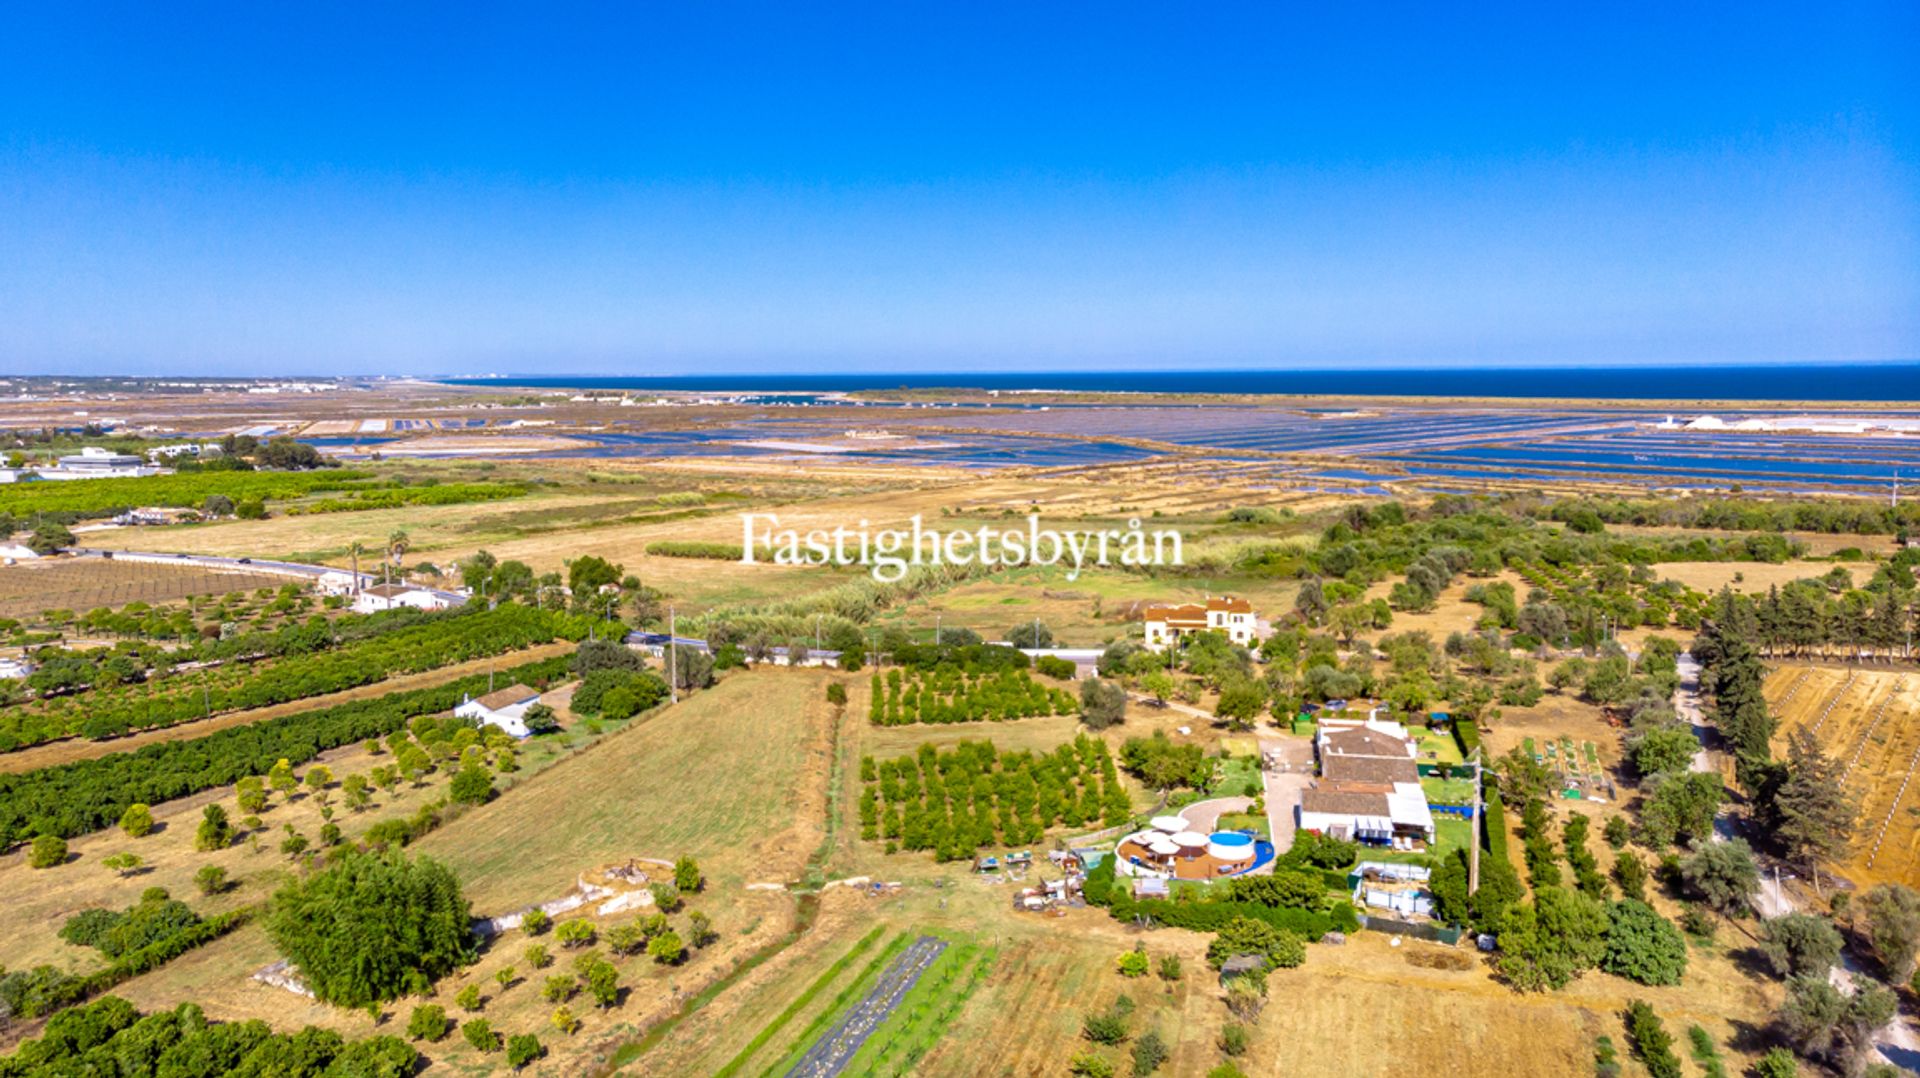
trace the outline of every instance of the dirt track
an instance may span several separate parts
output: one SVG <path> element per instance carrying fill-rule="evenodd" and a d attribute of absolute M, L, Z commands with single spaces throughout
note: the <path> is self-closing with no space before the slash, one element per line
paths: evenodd
<path fill-rule="evenodd" d="M 402 675 L 350 689 L 260 708 L 218 714 L 213 717 L 104 741 L 69 738 L 0 755 L 0 773 L 19 773 L 134 750 L 149 744 L 200 737 L 217 730 L 396 692 L 438 685 L 474 673 L 484 672 L 491 666 L 502 669 L 566 653 L 575 645 L 565 641 L 558 641 L 491 658 L 480 658 L 430 671 Z"/>

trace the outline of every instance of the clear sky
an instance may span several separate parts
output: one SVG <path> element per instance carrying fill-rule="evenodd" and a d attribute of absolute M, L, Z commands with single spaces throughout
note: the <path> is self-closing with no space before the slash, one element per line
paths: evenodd
<path fill-rule="evenodd" d="M 840 370 L 1830 361 L 1920 356 L 1920 4 L 1192 4 L 1148 3 L 445 5 L 75 3 L 11 4 L 0 32 L 0 373 L 681 373 Z"/>

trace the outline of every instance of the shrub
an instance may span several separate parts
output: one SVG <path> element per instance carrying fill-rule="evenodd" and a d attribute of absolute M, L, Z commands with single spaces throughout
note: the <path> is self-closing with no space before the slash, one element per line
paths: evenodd
<path fill-rule="evenodd" d="M 1229 958 L 1238 955 L 1249 954 L 1262 956 L 1274 968 L 1290 968 L 1300 966 L 1305 961 L 1305 947 L 1299 936 L 1260 920 L 1244 917 L 1236 917 L 1218 931 L 1208 950 L 1208 962 L 1217 969 Z"/>
<path fill-rule="evenodd" d="M 522 918 L 521 927 L 528 935 L 538 935 L 546 931 L 551 926 L 551 918 L 544 910 L 536 908 L 527 912 Z"/>
<path fill-rule="evenodd" d="M 197 889 L 204 895 L 211 896 L 225 891 L 229 886 L 227 870 L 220 866 L 208 864 L 198 869 L 194 878 Z"/>
<path fill-rule="evenodd" d="M 1687 963 L 1687 946 L 1681 934 L 1670 921 L 1642 902 L 1627 899 L 1610 907 L 1605 955 L 1600 964 L 1606 971 L 1646 985 L 1672 985 L 1679 984 Z"/>
<path fill-rule="evenodd" d="M 689 915 L 688 941 L 694 948 L 704 948 L 717 940 L 718 934 L 712 926 L 711 919 L 705 912 L 695 910 Z"/>
<path fill-rule="evenodd" d="M 510 1066 L 519 1069 L 543 1056 L 544 1049 L 537 1037 L 531 1034 L 521 1034 L 509 1037 L 506 1046 L 506 1058 Z"/>
<path fill-rule="evenodd" d="M 1673 1039 L 1651 1006 L 1643 1001 L 1630 1002 L 1627 1014 L 1629 1033 L 1636 1051 L 1652 1078 L 1681 1078 L 1682 1072 L 1680 1060 L 1672 1049 Z"/>
<path fill-rule="evenodd" d="M 1241 1056 L 1247 1051 L 1250 1039 L 1246 1027 L 1236 1022 L 1229 1022 L 1223 1026 L 1219 1040 L 1219 1048 L 1225 1054 L 1231 1057 Z"/>
<path fill-rule="evenodd" d="M 1091 1053 L 1080 1053 L 1073 1057 L 1069 1065 L 1069 1073 L 1086 1078 L 1114 1078 L 1116 1071 L 1114 1064 L 1101 1056 Z"/>
<path fill-rule="evenodd" d="M 1792 1052 L 1784 1048 L 1777 1047 L 1769 1050 L 1754 1066 L 1752 1072 L 1755 1078 L 1797 1078 L 1799 1071 L 1798 1062 Z"/>
<path fill-rule="evenodd" d="M 1057 680 L 1073 680 L 1077 673 L 1077 667 L 1072 661 L 1056 656 L 1040 656 L 1035 661 L 1035 668 L 1038 673 Z"/>
<path fill-rule="evenodd" d="M 408 1036 L 413 1039 L 437 1042 L 443 1039 L 449 1031 L 451 1024 L 443 1007 L 436 1004 L 424 1004 L 414 1008 L 410 1015 L 407 1028 Z"/>
<path fill-rule="evenodd" d="M 461 1025 L 461 1031 L 464 1038 L 470 1045 L 480 1052 L 489 1053 L 496 1051 L 499 1046 L 499 1036 L 492 1028 L 489 1020 L 482 1018 L 475 1018 Z"/>
<path fill-rule="evenodd" d="M 1143 951 L 1133 950 L 1124 953 L 1117 958 L 1116 963 L 1118 971 L 1122 976 L 1132 978 L 1144 976 L 1149 970 L 1149 958 Z"/>
<path fill-rule="evenodd" d="M 618 972 L 610 963 L 599 961 L 592 964 L 585 972 L 585 979 L 588 990 L 598 1005 L 604 1008 L 615 1006 L 619 999 L 619 981 Z"/>
<path fill-rule="evenodd" d="M 1149 1031 L 1136 1040 L 1132 1053 L 1132 1072 L 1135 1078 L 1141 1078 L 1154 1072 L 1169 1056 L 1169 1052 L 1163 1040 L 1156 1031 Z"/>
<path fill-rule="evenodd" d="M 548 976 L 542 987 L 542 997 L 548 1002 L 559 1003 L 570 999 L 578 992 L 578 982 L 574 976 L 562 974 Z"/>
<path fill-rule="evenodd" d="M 481 989 L 477 983 L 469 983 L 461 988 L 454 996 L 454 1003 L 462 1009 L 470 1013 L 480 1010 L 482 1005 Z"/>
<path fill-rule="evenodd" d="M 569 1007 L 560 1006 L 552 1014 L 550 1020 L 555 1029 L 564 1034 L 571 1034 L 577 1030 L 580 1023 Z"/>
<path fill-rule="evenodd" d="M 148 835 L 154 827 L 154 822 L 149 805 L 137 802 L 128 806 L 118 821 L 120 828 L 131 837 L 139 838 Z"/>
<path fill-rule="evenodd" d="M 686 893 L 696 893 L 704 889 L 704 878 L 697 863 L 692 857 L 682 856 L 675 860 L 674 869 L 674 882 L 679 891 Z"/>
<path fill-rule="evenodd" d="M 55 867 L 65 863 L 69 854 L 67 842 L 58 836 L 50 835 L 41 835 L 33 840 L 29 856 L 29 863 L 32 868 L 39 869 Z"/>
<path fill-rule="evenodd" d="M 676 964 L 683 959 L 685 952 L 684 944 L 676 932 L 668 930 L 652 938 L 647 945 L 647 952 L 658 964 L 669 965 Z"/>
<path fill-rule="evenodd" d="M 1086 1039 L 1095 1043 L 1109 1045 L 1118 1044 L 1128 1036 L 1128 1023 L 1125 1017 L 1110 1012 L 1102 1014 L 1089 1016 L 1083 1021 L 1083 1034 Z"/>
<path fill-rule="evenodd" d="M 1094 677 L 1082 682 L 1080 698 L 1083 722 L 1091 729 L 1101 730 L 1123 721 L 1127 698 L 1125 689 L 1118 684 L 1098 677 Z"/>
<path fill-rule="evenodd" d="M 470 805 L 484 804 L 494 796 L 493 775 L 487 768 L 478 764 L 467 764 L 456 773 L 450 785 L 449 792 L 452 799 L 458 803 Z"/>

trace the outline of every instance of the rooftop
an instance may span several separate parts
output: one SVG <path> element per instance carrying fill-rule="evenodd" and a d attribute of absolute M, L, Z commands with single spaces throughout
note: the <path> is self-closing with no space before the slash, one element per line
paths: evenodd
<path fill-rule="evenodd" d="M 500 689 L 477 698 L 473 702 L 490 711 L 496 711 L 539 697 L 539 690 L 517 683 L 507 688 Z"/>

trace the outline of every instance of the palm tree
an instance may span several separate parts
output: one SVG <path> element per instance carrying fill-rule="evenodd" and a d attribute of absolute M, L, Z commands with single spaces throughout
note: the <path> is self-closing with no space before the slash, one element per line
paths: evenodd
<path fill-rule="evenodd" d="M 365 551 L 365 546 L 360 540 L 354 540 L 350 545 L 349 550 L 352 560 L 352 569 L 353 577 L 352 586 L 355 597 L 359 595 L 361 588 L 361 578 L 358 567 L 360 557 Z"/>
<path fill-rule="evenodd" d="M 394 529 L 387 538 L 387 559 L 390 566 L 395 568 L 399 566 L 401 557 L 409 550 L 409 536 L 405 529 Z"/>

